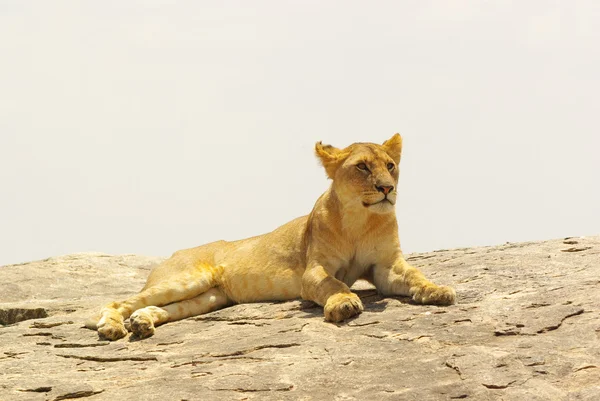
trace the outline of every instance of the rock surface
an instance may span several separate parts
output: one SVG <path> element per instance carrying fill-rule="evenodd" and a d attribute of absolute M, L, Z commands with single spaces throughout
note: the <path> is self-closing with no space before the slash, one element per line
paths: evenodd
<path fill-rule="evenodd" d="M 153 337 L 139 341 L 126 338 L 112 343 L 100 340 L 95 332 L 82 327 L 84 320 L 106 302 L 131 295 L 141 288 L 150 269 L 162 259 L 131 255 L 77 254 L 0 268 L 0 382 L 0 400 L 60 400 L 78 398 L 94 400 L 231 400 L 264 399 L 335 400 L 442 400 L 446 399 L 509 400 L 599 400 L 600 394 L 600 236 L 439 251 L 412 255 L 407 258 L 437 283 L 455 286 L 460 303 L 447 307 L 413 305 L 406 298 L 382 298 L 364 282 L 354 287 L 365 303 L 365 313 L 343 325 L 324 322 L 321 309 L 306 301 L 241 305 L 159 327 Z"/>

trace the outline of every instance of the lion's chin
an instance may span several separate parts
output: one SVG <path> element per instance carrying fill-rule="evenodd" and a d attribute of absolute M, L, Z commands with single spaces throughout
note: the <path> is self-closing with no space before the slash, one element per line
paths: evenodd
<path fill-rule="evenodd" d="M 393 212 L 395 208 L 395 204 L 391 201 L 386 198 L 374 203 L 369 203 L 363 202 L 363 206 L 373 213 L 381 214 L 385 214 Z"/>

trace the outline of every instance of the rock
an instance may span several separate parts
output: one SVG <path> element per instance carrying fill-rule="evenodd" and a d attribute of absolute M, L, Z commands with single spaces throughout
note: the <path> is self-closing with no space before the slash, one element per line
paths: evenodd
<path fill-rule="evenodd" d="M 354 286 L 365 306 L 365 313 L 341 325 L 324 322 L 322 309 L 307 301 L 239 305 L 159 327 L 153 337 L 139 341 L 130 337 L 114 342 L 102 341 L 94 331 L 83 328 L 83 322 L 105 303 L 136 293 L 143 285 L 148 272 L 160 259 L 132 255 L 76 254 L 0 268 L 0 346 L 0 400 L 59 400 L 76 398 L 134 400 L 257 399 L 410 400 L 479 399 L 527 400 L 598 399 L 600 390 L 600 237 L 579 238 L 449 250 L 411 255 L 407 258 L 438 283 L 456 287 L 459 303 L 449 307 L 417 306 L 405 298 L 382 298 L 365 282 Z"/>
<path fill-rule="evenodd" d="M 22 321 L 31 319 L 44 318 L 49 316 L 44 308 L 36 308 L 32 309 L 24 308 L 13 308 L 9 307 L 7 308 L 0 308 L 0 325 L 7 325 L 16 323 Z"/>

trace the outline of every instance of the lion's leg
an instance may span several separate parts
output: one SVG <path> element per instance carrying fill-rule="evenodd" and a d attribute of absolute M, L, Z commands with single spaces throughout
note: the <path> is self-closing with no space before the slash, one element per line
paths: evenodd
<path fill-rule="evenodd" d="M 161 307 L 153 306 L 148 306 L 137 310 L 131 315 L 130 320 L 131 331 L 138 337 L 143 338 L 148 337 L 154 334 L 155 327 L 166 322 L 180 320 L 185 318 L 207 313 L 221 308 L 231 303 L 227 296 L 219 288 L 212 288 L 207 291 L 193 298 L 169 304 Z"/>
<path fill-rule="evenodd" d="M 124 319 L 128 318 L 132 313 L 138 309 L 148 306 L 160 306 L 195 297 L 208 290 L 215 285 L 214 269 L 208 267 L 205 269 L 199 269 L 194 273 L 189 273 L 181 274 L 158 283 L 123 301 L 113 302 L 105 306 L 101 311 L 99 320 L 96 325 L 99 335 L 110 340 L 115 340 L 126 336 L 127 331 L 124 325 Z"/>
<path fill-rule="evenodd" d="M 416 268 L 408 264 L 403 257 L 399 257 L 392 267 L 375 266 L 373 270 L 372 281 L 380 293 L 384 295 L 398 295 L 411 296 L 414 301 L 419 303 L 426 304 L 449 305 L 455 303 L 456 299 L 456 294 L 453 288 L 446 286 L 439 286 L 427 280 L 423 274 Z"/>
<path fill-rule="evenodd" d="M 360 299 L 356 294 L 352 293 L 347 285 L 329 274 L 323 266 L 315 265 L 315 266 L 307 268 L 302 277 L 302 290 L 301 295 L 303 299 L 310 300 L 324 307 L 324 313 L 326 321 L 339 322 L 361 313 L 364 308 Z"/>

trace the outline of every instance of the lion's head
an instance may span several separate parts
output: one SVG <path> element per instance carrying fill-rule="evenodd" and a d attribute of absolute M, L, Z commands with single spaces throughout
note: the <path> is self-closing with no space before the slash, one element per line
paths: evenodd
<path fill-rule="evenodd" d="M 383 214 L 393 212 L 397 197 L 398 169 L 402 147 L 402 137 L 396 134 L 381 145 L 370 143 L 355 143 L 343 149 L 339 149 L 329 145 L 323 145 L 320 141 L 316 145 L 315 150 L 317 155 L 324 167 L 329 178 L 331 178 L 336 192 L 343 204 L 354 207 L 361 207 L 374 213 Z"/>

